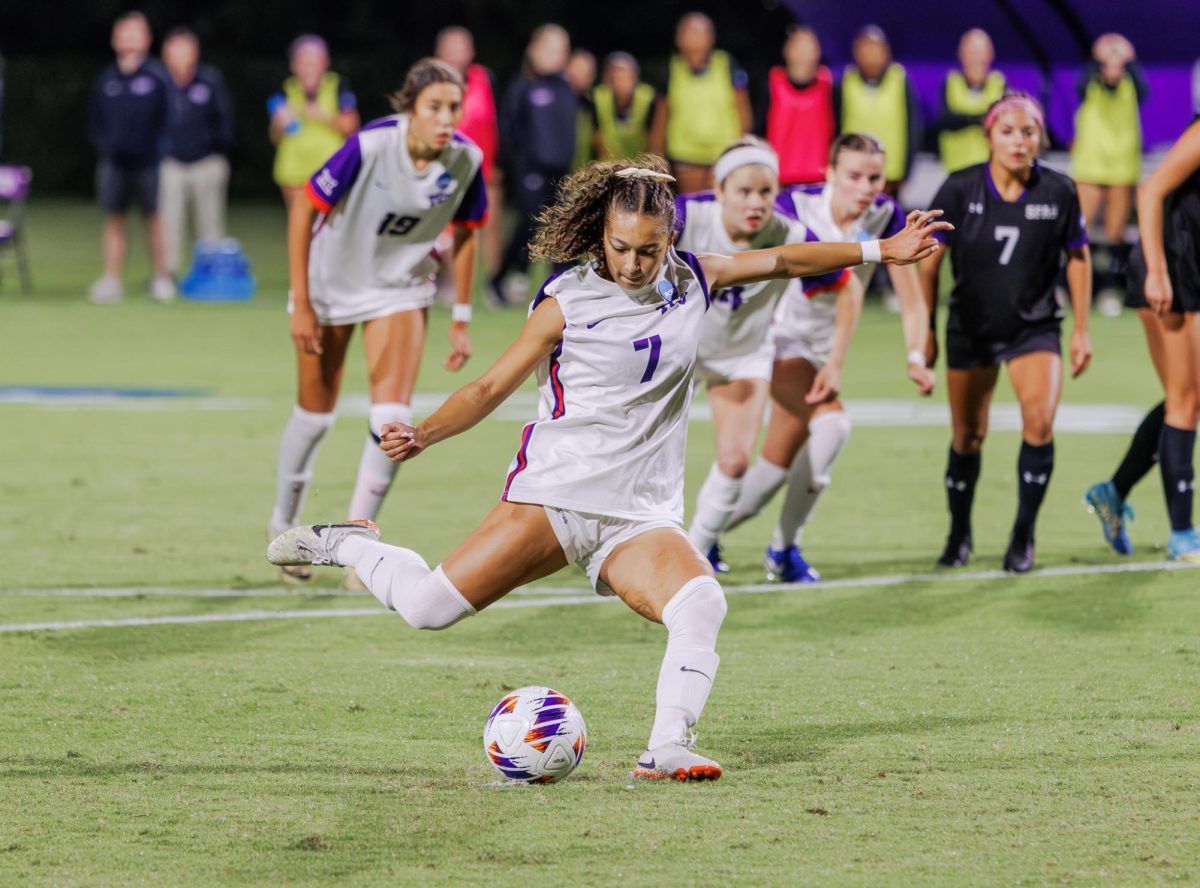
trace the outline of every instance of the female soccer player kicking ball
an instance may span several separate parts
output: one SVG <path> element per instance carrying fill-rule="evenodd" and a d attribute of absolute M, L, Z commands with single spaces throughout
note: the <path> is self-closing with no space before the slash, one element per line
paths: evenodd
<path fill-rule="evenodd" d="M 1132 259 L 1126 305 L 1137 310 L 1144 326 L 1151 357 L 1165 392 L 1165 401 L 1153 409 L 1142 422 L 1120 467 L 1111 480 L 1092 486 L 1085 499 L 1101 520 L 1108 543 L 1120 554 L 1130 554 L 1133 550 L 1125 526 L 1129 490 L 1152 468 L 1157 455 L 1172 529 L 1168 544 L 1168 558 L 1200 563 L 1200 538 L 1193 524 L 1194 448 L 1200 405 L 1200 120 L 1194 121 L 1138 190 L 1140 241 Z"/>
<path fill-rule="evenodd" d="M 776 311 L 768 346 L 773 359 L 770 388 L 773 405 L 761 456 L 746 475 L 739 499 L 726 527 L 729 531 L 760 512 L 786 482 L 787 489 L 775 533 L 762 561 L 769 581 L 814 582 L 821 577 L 800 552 L 801 537 L 818 500 L 830 482 L 833 465 L 850 437 L 851 424 L 840 398 L 841 372 L 861 311 L 863 296 L 875 266 L 864 265 L 854 270 L 798 281 Z M 905 217 L 897 202 L 883 193 L 885 161 L 883 146 L 872 136 L 848 132 L 838 137 L 831 146 L 826 184 L 788 188 L 780 198 L 780 204 L 821 241 L 862 241 L 892 235 L 904 228 Z M 888 269 L 899 300 L 909 376 L 923 396 L 932 393 L 936 377 L 925 367 L 929 317 L 915 266 L 892 266 Z"/>
<path fill-rule="evenodd" d="M 1005 570 L 1022 573 L 1033 567 L 1035 523 L 1054 465 L 1053 422 L 1061 392 L 1060 330 L 1063 313 L 1055 292 L 1061 257 L 1067 255 L 1066 275 L 1075 317 L 1070 352 L 1072 377 L 1080 376 L 1093 356 L 1088 329 L 1091 294 L 1091 262 L 1075 186 L 1069 178 L 1036 163 L 1044 131 L 1042 109 L 1032 97 L 1012 93 L 992 105 L 983 122 L 991 153 L 988 162 L 951 173 L 933 201 L 957 228 L 945 236 L 954 275 L 946 334 L 947 381 L 954 432 L 945 479 L 951 522 L 950 533 L 939 566 L 965 566 L 972 550 L 971 510 L 991 400 L 1001 363 L 1007 363 L 1009 376 L 1021 406 L 1023 437 L 1017 467 L 1019 505 L 1003 563 Z M 921 264 L 920 275 L 932 313 L 936 300 L 940 252 Z"/>
<path fill-rule="evenodd" d="M 453 131 L 462 111 L 464 83 L 457 71 L 439 60 L 425 59 L 413 65 L 394 101 L 399 114 L 370 123 L 341 147 L 306 185 L 308 199 L 291 203 L 288 231 L 292 334 L 298 363 L 298 404 L 284 430 L 278 456 L 277 497 L 268 528 L 271 539 L 295 523 L 301 509 L 321 440 L 333 423 L 346 351 L 356 325 L 362 323 L 370 380 L 369 428 L 350 505 L 352 517 L 374 519 L 398 468 L 377 448 L 381 430 L 388 422 L 411 422 L 411 403 L 425 339 L 427 307 L 433 302 L 435 261 L 430 252 L 445 226 L 455 224 L 453 258 L 457 288 L 447 368 L 458 371 L 472 353 L 467 331 L 477 228 L 485 222 L 487 203 L 479 148 Z M 284 581 L 304 581 L 312 576 L 307 567 L 285 567 Z M 314 232 L 313 221 L 318 211 L 323 215 Z"/>
<path fill-rule="evenodd" d="M 573 561 L 584 570 L 598 593 L 617 595 L 639 614 L 667 626 L 667 649 L 659 675 L 653 732 L 633 774 L 640 778 L 717 779 L 722 766 L 692 751 L 689 735 L 705 706 L 719 662 L 714 646 L 727 607 L 707 561 L 682 531 L 684 454 L 694 369 L 712 289 L 821 273 L 861 262 L 865 253 L 890 262 L 912 262 L 938 249 L 933 233 L 950 228 L 932 213 L 913 213 L 905 230 L 886 241 L 864 244 L 796 244 L 726 256 L 677 252 L 671 244 L 675 207 L 664 160 L 645 154 L 634 163 L 595 163 L 565 180 L 531 245 L 532 252 L 555 262 L 578 262 L 545 282 L 517 339 L 481 378 L 461 389 L 419 426 L 391 423 L 382 430 L 382 450 L 402 462 L 482 421 L 534 372 L 540 385 L 539 419 L 525 426 L 500 499 L 481 525 L 434 570 L 414 551 L 380 543 L 378 530 L 369 521 L 292 528 L 269 545 L 268 558 L 275 564 L 335 564 L 353 567 L 375 596 L 416 628 L 443 629 L 496 601 L 514 588 L 552 574 Z"/>

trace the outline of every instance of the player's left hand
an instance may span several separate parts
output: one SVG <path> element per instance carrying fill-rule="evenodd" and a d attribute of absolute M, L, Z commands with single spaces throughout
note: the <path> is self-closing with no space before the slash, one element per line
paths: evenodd
<path fill-rule="evenodd" d="M 1092 358 L 1092 346 L 1089 333 L 1085 330 L 1076 329 L 1072 334 L 1070 347 L 1072 378 L 1076 378 L 1086 371 Z"/>
<path fill-rule="evenodd" d="M 445 363 L 445 368 L 454 371 L 461 369 L 472 355 L 472 349 L 468 332 L 468 324 L 461 322 L 454 322 L 451 326 L 449 337 L 451 348 L 451 352 Z"/>
<path fill-rule="evenodd" d="M 930 396 L 935 388 L 936 376 L 932 370 L 927 367 L 911 363 L 907 365 L 907 372 L 909 379 L 913 381 L 917 386 L 919 393 L 923 396 Z"/>
<path fill-rule="evenodd" d="M 927 211 L 913 211 L 908 215 L 904 229 L 893 236 L 880 242 L 882 262 L 891 264 L 904 265 L 911 264 L 933 254 L 940 248 L 940 243 L 933 237 L 936 232 L 953 230 L 954 226 L 948 222 L 937 220 L 944 213 L 939 208 Z"/>
<path fill-rule="evenodd" d="M 808 392 L 805 397 L 806 403 L 814 405 L 835 400 L 840 392 L 840 369 L 828 363 L 818 371 Z"/>
<path fill-rule="evenodd" d="M 388 458 L 396 462 L 404 462 L 420 454 L 426 446 L 423 436 L 419 428 L 402 423 L 388 423 L 382 427 L 380 437 L 380 447 Z"/>

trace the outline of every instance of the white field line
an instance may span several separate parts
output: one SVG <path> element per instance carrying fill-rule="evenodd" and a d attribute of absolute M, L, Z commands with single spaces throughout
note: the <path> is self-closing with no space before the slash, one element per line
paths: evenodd
<path fill-rule="evenodd" d="M 871 588 L 927 583 L 987 582 L 1006 579 L 1016 582 L 1032 579 L 1109 574 L 1157 572 L 1196 569 L 1200 565 L 1155 561 L 1113 564 L 1066 566 L 1043 569 L 1019 576 L 999 571 L 951 572 L 924 574 L 898 574 L 825 581 L 818 584 L 752 584 L 727 586 L 726 592 L 732 594 L 758 594 L 790 591 Z M 0 624 L 0 633 L 260 621 L 385 616 L 388 611 L 376 607 L 277 611 L 257 610 L 224 614 L 183 615 L 7 624 Z M 296 596 L 297 592 L 289 590 L 197 590 L 160 588 L 152 590 L 124 589 L 55 589 L 0 592 L 0 598 L 6 595 L 92 597 L 132 597 L 147 594 L 184 597 L 273 597 Z M 514 609 L 601 603 L 616 599 L 594 595 L 589 589 L 579 587 L 535 587 L 515 590 L 512 597 L 501 600 L 488 609 Z M 328 593 L 305 590 L 304 596 Z M 331 594 L 366 594 L 332 592 Z"/>

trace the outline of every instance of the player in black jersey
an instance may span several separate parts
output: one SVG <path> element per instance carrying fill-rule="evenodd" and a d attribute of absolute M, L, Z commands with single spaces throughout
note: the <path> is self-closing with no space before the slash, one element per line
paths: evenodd
<path fill-rule="evenodd" d="M 1074 316 L 1070 350 L 1071 376 L 1082 374 L 1092 357 L 1087 318 L 1091 299 L 1091 262 L 1075 186 L 1069 178 L 1036 163 L 1044 131 L 1042 109 L 1032 97 L 1014 92 L 994 104 L 983 121 L 991 152 L 989 162 L 951 173 L 933 202 L 956 227 L 943 238 L 949 249 L 954 276 L 945 341 L 953 435 L 945 481 L 951 518 L 950 534 L 938 565 L 965 566 L 972 550 L 971 509 L 990 404 L 1001 363 L 1005 363 L 1022 411 L 1023 439 L 1018 462 L 1019 507 L 1004 561 L 1004 569 L 1022 573 L 1032 568 L 1035 521 L 1054 465 L 1053 422 L 1061 391 L 1060 325 L 1064 313 L 1054 291 L 1063 253 Z M 942 252 L 921 262 L 922 281 L 932 313 L 935 307 L 938 273 Z"/>
<path fill-rule="evenodd" d="M 1200 538 L 1193 525 L 1193 456 L 1200 405 L 1200 118 L 1196 118 L 1138 190 L 1140 243 L 1131 260 L 1126 305 L 1137 310 L 1144 327 L 1152 360 L 1165 390 L 1165 401 L 1150 411 L 1135 434 L 1128 452 L 1112 478 L 1089 489 L 1085 498 L 1102 523 L 1107 541 L 1120 554 L 1131 554 L 1132 546 L 1125 528 L 1125 518 L 1130 512 L 1125 500 L 1134 484 L 1149 471 L 1158 457 L 1172 530 L 1167 551 L 1170 559 L 1200 562 Z"/>

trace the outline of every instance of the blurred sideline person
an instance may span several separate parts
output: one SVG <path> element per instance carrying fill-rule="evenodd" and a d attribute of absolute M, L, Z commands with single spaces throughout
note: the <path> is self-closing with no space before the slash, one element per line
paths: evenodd
<path fill-rule="evenodd" d="M 1197 423 L 1200 416 L 1200 251 L 1200 119 L 1194 120 L 1138 191 L 1140 242 L 1132 255 L 1126 304 L 1137 311 L 1144 327 L 1151 358 L 1165 392 L 1165 401 L 1153 408 L 1136 431 L 1126 456 L 1110 480 L 1095 485 L 1085 494 L 1088 504 L 1100 519 L 1107 541 L 1118 554 L 1129 555 L 1133 549 L 1124 522 L 1132 513 L 1126 501 L 1133 486 L 1152 469 L 1157 457 L 1171 530 L 1168 546 L 1168 559 L 1200 563 L 1200 537 L 1193 525 L 1194 455 Z"/>
<path fill-rule="evenodd" d="M 1110 259 L 1106 273 L 1099 276 L 1098 310 L 1105 315 L 1118 315 L 1121 305 L 1118 290 L 1123 287 L 1131 248 L 1126 239 L 1126 228 L 1132 212 L 1135 188 L 1141 176 L 1142 140 L 1139 107 L 1149 93 L 1132 44 L 1120 34 L 1110 33 L 1097 38 L 1093 47 L 1093 59 L 1081 74 L 1077 87 L 1081 102 L 1075 117 L 1075 139 L 1071 150 L 1072 176 L 1076 181 L 1086 226 L 1094 225 L 1102 203 L 1104 207 L 1103 228 Z"/>
<path fill-rule="evenodd" d="M 497 305 L 524 304 L 529 294 L 528 268 L 529 262 L 528 246 L 535 219 L 552 199 L 559 180 L 569 173 L 574 158 L 578 100 L 564 74 L 570 55 L 570 39 L 565 29 L 556 24 L 544 24 L 535 29 L 527 47 L 521 71 L 509 84 L 502 101 L 500 125 L 501 155 L 506 174 L 507 191 L 516 211 L 516 221 L 501 260 L 490 281 L 492 297 Z"/>
<path fill-rule="evenodd" d="M 1035 524 L 1054 466 L 1053 424 L 1062 389 L 1061 326 L 1064 311 L 1055 294 L 1063 253 L 1075 324 L 1070 343 L 1070 369 L 1073 378 L 1085 372 L 1092 358 L 1089 324 L 1091 285 L 1090 253 L 1073 181 L 1037 161 L 1045 133 L 1043 112 L 1036 100 L 1024 93 L 1011 93 L 991 107 L 983 122 L 991 153 L 988 162 L 951 173 L 933 200 L 956 229 L 941 236 L 948 246 L 954 278 L 945 337 L 947 383 L 952 421 L 952 442 L 944 481 L 952 526 L 938 566 L 966 566 L 973 548 L 971 513 L 992 397 L 1003 362 L 1021 407 L 1022 439 L 1017 465 L 1018 508 L 1003 561 L 1004 570 L 1023 574 L 1033 568 Z M 920 272 L 931 315 L 935 312 L 940 253 L 923 262 Z"/>
<path fill-rule="evenodd" d="M 488 275 L 499 265 L 502 248 L 502 214 L 499 210 L 503 205 L 503 177 L 498 165 L 499 138 L 494 77 L 491 71 L 475 61 L 475 45 L 472 33 L 462 26 L 450 26 L 439 32 L 436 40 L 434 56 L 459 71 L 466 84 L 462 115 L 456 128 L 470 139 L 480 148 L 483 155 L 482 171 L 487 188 L 489 206 L 497 209 L 489 215 L 480 237 L 483 259 L 482 267 Z M 445 264 L 445 268 L 452 272 L 453 264 Z"/>
<path fill-rule="evenodd" d="M 784 65 L 771 67 L 769 74 L 769 103 L 766 120 L 766 137 L 779 156 L 781 185 L 786 186 L 824 181 L 830 149 L 837 131 L 837 123 L 834 113 L 832 73 L 821 62 L 821 46 L 813 30 L 804 26 L 790 26 L 782 51 Z"/>
<path fill-rule="evenodd" d="M 604 160 L 624 160 L 647 151 L 650 120 L 655 100 L 654 87 L 640 81 L 640 66 L 633 56 L 624 52 L 613 52 L 605 58 L 602 82 L 593 89 L 593 110 L 595 117 L 596 156 Z"/>
<path fill-rule="evenodd" d="M 943 84 L 942 96 L 943 112 L 937 126 L 940 160 L 947 173 L 986 161 L 989 155 L 987 139 L 983 131 L 982 123 L 988 108 L 1006 94 L 1006 80 L 1002 73 L 992 68 L 995 54 L 991 38 L 983 29 L 973 28 L 962 35 L 958 46 L 959 69 L 948 72 Z"/>
<path fill-rule="evenodd" d="M 168 272 L 158 211 L 159 165 L 169 112 L 167 76 L 149 54 L 152 36 L 147 18 L 138 11 L 118 17 L 112 28 L 111 45 L 117 61 L 101 73 L 94 83 L 88 105 L 88 136 L 100 154 L 95 177 L 98 202 L 104 217 L 103 239 L 104 275 L 91 286 L 88 300 L 98 304 L 120 302 L 124 294 L 122 275 L 127 249 L 127 213 L 131 206 L 139 208 L 145 221 L 153 270 L 150 291 L 153 298 L 164 303 L 175 298 L 175 287 Z"/>
<path fill-rule="evenodd" d="M 584 168 L 595 157 L 595 115 L 593 99 L 593 91 L 597 77 L 597 61 L 593 53 L 585 49 L 577 49 L 572 52 L 564 74 L 576 96 L 579 104 L 576 118 L 575 151 L 571 167 L 572 171 Z"/>
<path fill-rule="evenodd" d="M 289 47 L 288 58 L 292 76 L 285 80 L 282 92 L 273 95 L 268 102 L 270 140 L 277 146 L 273 179 L 280 188 L 287 209 L 304 199 L 303 191 L 308 180 L 360 125 L 357 100 L 345 79 L 329 70 L 330 60 L 327 45 L 321 37 L 309 34 L 296 38 Z"/>
<path fill-rule="evenodd" d="M 162 48 L 162 61 L 170 77 L 172 110 L 168 124 L 166 154 L 160 166 L 159 200 L 167 269 L 177 277 L 185 260 L 185 232 L 188 210 L 192 210 L 193 232 L 196 239 L 217 240 L 224 237 L 227 189 L 230 172 L 228 157 L 234 142 L 232 111 L 228 94 L 222 76 L 214 68 L 200 64 L 200 45 L 195 33 L 185 28 L 175 28 L 166 35 Z"/>
<path fill-rule="evenodd" d="M 692 193 L 713 188 L 712 165 L 725 147 L 753 128 L 752 114 L 747 90 L 748 76 L 725 51 L 715 48 L 715 30 L 712 20 L 703 13 L 689 12 L 680 19 L 675 36 L 676 52 L 670 59 L 668 77 L 657 99 L 649 139 L 650 150 L 667 158 L 678 181 L 678 193 Z"/>
<path fill-rule="evenodd" d="M 839 105 L 839 132 L 871 133 L 881 143 L 886 153 L 885 193 L 896 198 L 908 174 L 914 156 L 921 143 L 921 112 L 915 90 L 904 68 L 893 60 L 889 40 L 881 28 L 871 25 L 859 30 L 852 44 L 853 63 L 845 68 L 835 97 Z"/>
<path fill-rule="evenodd" d="M 769 581 L 808 582 L 820 579 L 820 573 L 808 563 L 801 550 L 803 532 L 823 492 L 830 485 L 833 466 L 849 439 L 851 424 L 840 398 L 841 374 L 859 318 L 866 285 L 877 266 L 864 264 L 838 277 L 804 280 L 780 302 L 772 324 L 769 344 L 773 361 L 770 389 L 773 406 L 760 458 L 747 472 L 738 501 L 725 530 L 731 530 L 760 512 L 786 483 L 787 488 L 773 536 L 762 561 Z M 885 153 L 878 140 L 866 134 L 848 133 L 838 136 L 830 150 L 825 184 L 785 189 L 778 202 L 820 241 L 860 241 L 891 236 L 905 227 L 905 214 L 896 201 L 883 193 Z M 926 366 L 929 317 L 916 267 L 892 265 L 887 269 L 898 296 L 906 355 L 906 372 L 923 396 L 931 394 L 936 378 Z"/>
<path fill-rule="evenodd" d="M 293 525 L 300 514 L 320 442 L 333 423 L 347 349 L 356 326 L 361 324 L 369 375 L 371 403 L 366 437 L 349 511 L 368 520 L 376 515 L 398 468 L 376 446 L 387 423 L 413 421 L 411 405 L 426 336 L 426 314 L 434 295 L 432 246 L 450 222 L 458 226 L 453 246 L 457 300 L 453 310 L 447 370 L 458 371 L 471 355 L 469 328 L 477 230 L 488 212 L 479 148 L 454 130 L 461 113 L 465 85 L 457 69 L 429 57 L 414 64 L 392 101 L 397 113 L 373 122 L 352 137 L 314 174 L 304 191 L 305 200 L 292 203 L 288 227 L 291 333 L 295 346 L 298 374 L 298 402 L 280 441 L 275 504 L 267 525 L 272 538 Z M 312 577 L 308 568 L 287 568 L 283 580 L 304 581 Z"/>
<path fill-rule="evenodd" d="M 631 775 L 637 779 L 689 781 L 719 779 L 722 765 L 695 752 L 695 732 L 720 666 L 714 647 L 727 610 L 724 594 L 706 561 L 682 531 L 685 447 L 694 371 L 710 293 L 770 280 L 826 273 L 860 261 L 865 255 L 908 263 L 938 247 L 930 235 L 942 226 L 925 213 L 895 239 L 867 244 L 796 244 L 729 255 L 680 253 L 671 246 L 675 202 L 663 159 L 643 154 L 633 166 L 595 162 L 567 179 L 537 233 L 533 253 L 566 267 L 543 284 L 520 335 L 479 379 L 459 390 L 419 426 L 394 422 L 383 428 L 381 451 L 402 462 L 478 424 L 535 373 L 539 392 L 539 419 L 525 425 L 498 504 L 451 554 L 432 569 L 416 551 L 382 543 L 378 529 L 369 520 L 292 528 L 268 545 L 267 560 L 280 565 L 336 564 L 353 569 L 376 598 L 415 629 L 441 630 L 470 617 L 522 585 L 553 574 L 573 562 L 584 570 L 597 594 L 618 596 L 637 614 L 666 628 L 666 648 L 658 674 L 655 712 L 648 742 Z"/>

